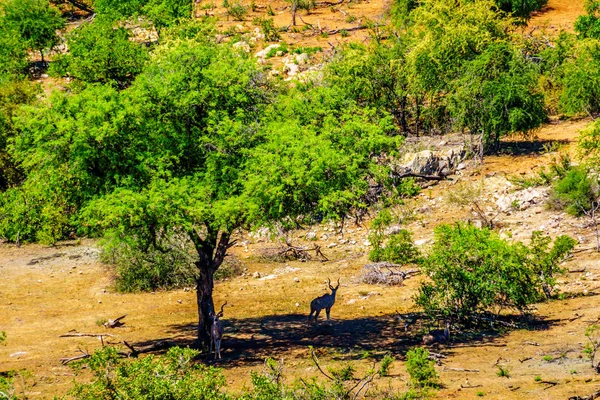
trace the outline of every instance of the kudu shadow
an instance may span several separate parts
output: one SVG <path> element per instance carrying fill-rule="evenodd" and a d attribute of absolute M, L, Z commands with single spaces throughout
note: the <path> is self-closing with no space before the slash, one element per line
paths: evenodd
<path fill-rule="evenodd" d="M 436 327 L 420 313 L 396 314 L 376 316 L 367 316 L 348 319 L 333 319 L 328 322 L 321 318 L 318 324 L 307 324 L 307 314 L 296 314 L 274 315 L 250 318 L 231 318 L 222 320 L 225 332 L 223 339 L 222 360 L 212 362 L 212 356 L 201 356 L 206 362 L 225 364 L 229 366 L 258 365 L 263 363 L 266 357 L 274 357 L 285 352 L 295 351 L 308 356 L 308 347 L 333 349 L 338 358 L 348 360 L 359 359 L 367 352 L 376 359 L 387 353 L 402 357 L 410 348 L 422 345 L 423 334 Z M 448 344 L 433 346 L 433 351 L 451 355 L 454 347 L 490 345 L 500 346 L 502 337 L 513 329 L 500 324 L 494 326 L 451 332 L 451 338 Z M 173 336 L 169 339 L 161 339 L 137 343 L 134 346 L 145 346 L 164 341 L 171 345 L 196 347 L 197 324 L 184 325 L 172 325 L 167 333 Z M 521 329 L 544 330 L 561 321 L 526 317 L 516 317 L 511 319 Z"/>

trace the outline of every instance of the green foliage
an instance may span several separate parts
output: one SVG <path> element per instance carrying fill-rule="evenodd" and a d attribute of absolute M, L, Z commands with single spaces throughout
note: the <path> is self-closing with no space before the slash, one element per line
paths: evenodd
<path fill-rule="evenodd" d="M 496 0 L 496 4 L 501 10 L 511 14 L 523 20 L 528 20 L 532 12 L 541 9 L 547 2 L 547 0 Z"/>
<path fill-rule="evenodd" d="M 369 254 L 369 259 L 374 262 L 387 261 L 398 264 L 418 263 L 421 257 L 418 249 L 415 245 L 410 232 L 402 228 L 399 232 L 388 235 L 387 237 L 379 232 L 373 231 L 369 236 L 369 240 L 372 246 L 372 249 Z"/>
<path fill-rule="evenodd" d="M 283 54 L 287 54 L 289 51 L 287 43 L 283 42 L 281 43 L 280 43 L 278 47 L 274 47 L 270 49 L 269 50 L 266 54 L 265 57 L 267 58 L 271 58 L 277 55 L 277 53 L 281 52 Z"/>
<path fill-rule="evenodd" d="M 2 399 L 11 400 L 17 400 L 20 398 L 16 395 L 15 380 L 15 374 L 12 370 L 5 375 L 4 374 L 0 375 L 0 395 Z"/>
<path fill-rule="evenodd" d="M 421 348 L 413 348 L 406 353 L 406 367 L 410 377 L 410 382 L 413 387 L 418 388 L 437 388 L 439 385 L 439 378 L 434 366 L 434 361 L 430 359 L 428 350 Z"/>
<path fill-rule="evenodd" d="M 450 112 L 455 118 L 457 128 L 468 128 L 471 133 L 480 133 L 487 148 L 498 148 L 501 136 L 516 132 L 528 132 L 542 124 L 546 119 L 543 96 L 537 89 L 539 74 L 534 65 L 526 61 L 517 49 L 506 43 L 491 45 L 475 58 L 464 66 L 465 70 L 461 78 L 456 81 L 454 89 L 450 97 Z"/>
<path fill-rule="evenodd" d="M 600 41 L 593 39 L 585 39 L 577 42 L 573 49 L 573 56 L 567 59 L 563 65 L 562 82 L 564 89 L 560 97 L 560 109 L 570 116 L 578 113 L 595 114 L 600 112 Z"/>
<path fill-rule="evenodd" d="M 419 4 L 419 0 L 394 0 L 390 9 L 390 13 L 391 19 L 393 24 L 397 26 L 403 26 L 409 22 L 409 18 L 411 11 L 415 9 Z"/>
<path fill-rule="evenodd" d="M 541 376 L 540 375 L 536 375 L 534 378 L 534 381 L 537 382 L 541 382 L 542 380 Z"/>
<path fill-rule="evenodd" d="M 497 365 L 498 370 L 496 373 L 497 376 L 500 377 L 510 378 L 510 371 L 506 368 L 500 365 Z"/>
<path fill-rule="evenodd" d="M 266 41 L 273 42 L 280 40 L 279 30 L 275 27 L 273 18 L 258 18 L 253 22 L 258 25 L 259 25 L 264 36 Z"/>
<path fill-rule="evenodd" d="M 159 33 L 164 28 L 174 25 L 184 19 L 190 19 L 192 11 L 192 2 L 187 0 L 94 0 L 94 8 L 101 18 L 105 18 L 111 20 L 120 20 L 134 16 L 143 15 L 148 17 L 152 22 Z"/>
<path fill-rule="evenodd" d="M 59 41 L 56 31 L 64 28 L 65 23 L 58 10 L 50 5 L 48 0 L 7 0 L 0 4 L 0 26 L 6 26 L 11 28 L 18 33 L 20 39 L 26 48 L 40 51 L 40 54 L 44 49 L 54 47 Z"/>
<path fill-rule="evenodd" d="M 547 362 L 551 362 L 554 359 L 553 356 L 549 355 L 546 355 L 542 357 L 542 360 Z"/>
<path fill-rule="evenodd" d="M 389 354 L 386 354 L 381 361 L 379 370 L 379 374 L 382 376 L 388 376 L 391 368 L 395 360 L 395 358 Z"/>
<path fill-rule="evenodd" d="M 21 39 L 19 33 L 16 28 L 8 24 L 0 24 L 0 81 L 4 81 L 11 76 L 24 74 L 26 68 L 28 64 L 26 43 Z"/>
<path fill-rule="evenodd" d="M 185 234 L 178 232 L 164 232 L 156 235 L 155 242 L 151 247 L 148 243 L 141 243 L 133 238 L 119 237 L 116 233 L 104 240 L 101 258 L 103 262 L 117 266 L 116 289 L 121 292 L 152 291 L 163 289 L 169 289 L 194 286 L 198 271 L 194 261 L 194 247 Z"/>
<path fill-rule="evenodd" d="M 586 0 L 585 5 L 586 15 L 579 16 L 575 22 L 574 27 L 579 36 L 583 38 L 589 38 L 600 39 L 600 18 L 599 14 L 600 10 L 600 1 L 594 0 Z"/>
<path fill-rule="evenodd" d="M 422 268 L 432 281 L 423 283 L 415 300 L 429 314 L 434 316 L 439 315 L 460 319 L 476 313 L 489 312 L 499 313 L 504 309 L 515 309 L 522 312 L 527 311 L 529 305 L 540 300 L 544 294 L 548 295 L 554 284 L 555 275 L 560 271 L 559 264 L 572 249 L 576 242 L 572 239 L 565 236 L 558 237 L 552 248 L 548 249 L 550 239 L 537 232 L 533 233 L 530 248 L 520 243 L 511 244 L 499 238 L 497 234 L 488 229 L 479 229 L 471 225 L 458 224 L 454 226 L 442 225 L 435 229 L 435 242 L 431 253 L 425 258 Z"/>
<path fill-rule="evenodd" d="M 148 52 L 141 45 L 130 40 L 130 33 L 123 27 L 113 27 L 111 22 L 97 20 L 92 23 L 86 24 L 70 32 L 67 42 L 69 53 L 53 64 L 52 69 L 60 75 L 67 75 L 88 83 L 115 83 L 121 87 L 129 85 L 142 70 L 144 65 L 149 59 Z"/>
<path fill-rule="evenodd" d="M 6 332 L 2 331 L 0 331 L 0 345 L 6 345 Z"/>
<path fill-rule="evenodd" d="M 227 11 L 228 15 L 232 16 L 234 19 L 239 21 L 243 21 L 244 17 L 248 14 L 248 10 L 246 6 L 239 2 L 238 2 L 231 4 L 227 7 Z"/>
<path fill-rule="evenodd" d="M 193 358 L 199 353 L 190 349 L 172 348 L 162 357 L 149 356 L 133 361 L 122 359 L 113 347 L 106 347 L 95 352 L 92 357 L 77 364 L 78 369 L 86 365 L 94 377 L 91 383 L 76 383 L 70 394 L 74 399 L 81 400 L 113 399 L 125 397 L 131 399 L 154 398 L 181 400 L 190 399 L 201 399 L 214 400 L 228 398 L 220 389 L 225 385 L 225 379 L 220 370 L 193 362 Z"/>
<path fill-rule="evenodd" d="M 5 78 L 0 75 L 0 192 L 4 191 L 10 187 L 18 185 L 23 178 L 22 172 L 18 165 L 10 154 L 8 145 L 15 133 L 13 119 L 20 105 L 27 104 L 33 102 L 39 92 L 39 88 L 26 80 Z"/>
<path fill-rule="evenodd" d="M 578 144 L 582 158 L 586 159 L 590 165 L 598 165 L 600 162 L 600 121 L 596 120 L 583 130 L 579 135 Z"/>
<path fill-rule="evenodd" d="M 598 179 L 591 174 L 587 168 L 580 166 L 570 168 L 562 178 L 556 181 L 553 185 L 549 204 L 556 209 L 564 209 L 570 214 L 577 216 L 583 215 L 585 211 L 591 209 L 593 202 L 600 196 L 600 191 Z"/>
<path fill-rule="evenodd" d="M 591 324 L 586 328 L 585 335 L 588 340 L 585 347 L 584 352 L 589 359 L 592 367 L 596 372 L 600 371 L 600 365 L 596 359 L 597 352 L 600 347 L 600 326 L 595 324 Z"/>

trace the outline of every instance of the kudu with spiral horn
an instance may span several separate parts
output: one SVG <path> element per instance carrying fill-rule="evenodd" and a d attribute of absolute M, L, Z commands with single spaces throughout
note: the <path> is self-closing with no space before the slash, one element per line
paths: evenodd
<path fill-rule="evenodd" d="M 210 353 L 212 353 L 214 344 L 215 358 L 221 359 L 221 344 L 223 333 L 223 327 L 222 322 L 220 319 L 223 315 L 224 306 L 227 304 L 227 300 L 221 307 L 220 312 L 216 314 L 213 312 L 211 312 L 210 317 L 212 320 L 211 330 Z"/>
<path fill-rule="evenodd" d="M 334 288 L 331 284 L 329 277 L 328 280 L 328 286 L 332 293 L 323 295 L 311 301 L 310 308 L 310 313 L 308 317 L 308 323 L 310 323 L 311 318 L 314 312 L 315 314 L 314 320 L 317 324 L 317 319 L 322 309 L 325 309 L 328 322 L 330 319 L 330 311 L 335 302 L 336 294 L 340 284 L 340 280 L 338 277 L 337 286 Z"/>

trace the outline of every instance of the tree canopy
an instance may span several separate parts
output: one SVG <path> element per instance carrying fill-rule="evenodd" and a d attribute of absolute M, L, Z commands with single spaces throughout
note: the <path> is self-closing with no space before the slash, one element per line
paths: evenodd
<path fill-rule="evenodd" d="M 50 5 L 48 0 L 6 0 L 0 6 L 0 26 L 5 26 L 11 28 L 19 34 L 20 39 L 26 48 L 38 50 L 44 60 L 43 50 L 55 46 L 58 42 L 57 30 L 64 28 L 65 23 L 59 11 Z"/>

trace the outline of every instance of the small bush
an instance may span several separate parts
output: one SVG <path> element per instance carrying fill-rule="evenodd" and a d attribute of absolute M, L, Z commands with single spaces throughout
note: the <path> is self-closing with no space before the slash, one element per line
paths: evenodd
<path fill-rule="evenodd" d="M 497 366 L 498 370 L 495 374 L 499 377 L 503 377 L 510 378 L 510 373 L 508 369 L 500 365 Z"/>
<path fill-rule="evenodd" d="M 389 354 L 386 354 L 382 360 L 380 366 L 379 373 L 381 376 L 385 376 L 389 375 L 389 371 L 393 364 L 395 360 L 395 358 Z"/>
<path fill-rule="evenodd" d="M 196 283 L 197 268 L 195 262 L 193 245 L 178 235 L 173 234 L 157 239 L 157 246 L 145 246 L 134 241 L 125 241 L 116 236 L 109 237 L 103 244 L 101 258 L 103 262 L 117 266 L 116 289 L 121 292 L 150 291 L 161 289 L 168 289 L 192 286 Z"/>
<path fill-rule="evenodd" d="M 240 3 L 236 3 L 234 4 L 230 4 L 230 6 L 226 8 L 228 15 L 229 15 L 235 19 L 233 20 L 242 21 L 243 21 L 244 17 L 248 14 L 248 8 Z"/>
<path fill-rule="evenodd" d="M 385 229 L 391 224 L 392 220 L 391 213 L 387 210 L 382 210 L 379 214 L 373 221 L 371 225 L 371 231 L 369 238 L 372 248 L 369 254 L 369 259 L 374 262 L 387 261 L 399 264 L 406 264 L 419 262 L 421 256 L 419 250 L 415 245 L 410 232 L 404 229 L 390 235 L 385 235 Z"/>
<path fill-rule="evenodd" d="M 542 380 L 541 376 L 540 375 L 536 375 L 534 378 L 534 381 L 537 382 L 541 382 Z"/>
<path fill-rule="evenodd" d="M 572 215 L 579 216 L 583 215 L 585 211 L 589 210 L 592 206 L 593 201 L 597 198 L 599 192 L 597 179 L 592 178 L 588 170 L 582 167 L 573 167 L 560 179 L 553 185 L 550 201 L 550 206 L 555 209 L 563 209 L 568 213 Z"/>
<path fill-rule="evenodd" d="M 256 21 L 265 37 L 265 40 L 271 42 L 278 41 L 281 37 L 278 30 L 275 26 L 272 18 L 258 18 Z"/>
<path fill-rule="evenodd" d="M 349 32 L 347 30 L 343 29 L 341 30 L 340 31 L 340 36 L 344 38 L 349 36 Z"/>
<path fill-rule="evenodd" d="M 121 358 L 115 348 L 106 347 L 95 352 L 90 359 L 83 360 L 75 365 L 77 372 L 86 365 L 94 377 L 91 383 L 76 383 L 70 394 L 75 400 L 89 400 L 122 398 L 124 394 L 128 394 L 127 398 L 136 399 L 146 398 L 188 400 L 197 399 L 224 399 L 228 397 L 220 391 L 226 382 L 220 370 L 191 361 L 199 353 L 194 350 L 175 347 L 170 349 L 163 357 L 148 356 L 144 358 L 132 361 Z"/>
<path fill-rule="evenodd" d="M 406 367 L 410 377 L 410 382 L 413 387 L 420 388 L 435 388 L 439 386 L 438 375 L 434 367 L 434 361 L 430 359 L 428 350 L 421 348 L 413 348 L 406 353 Z"/>

